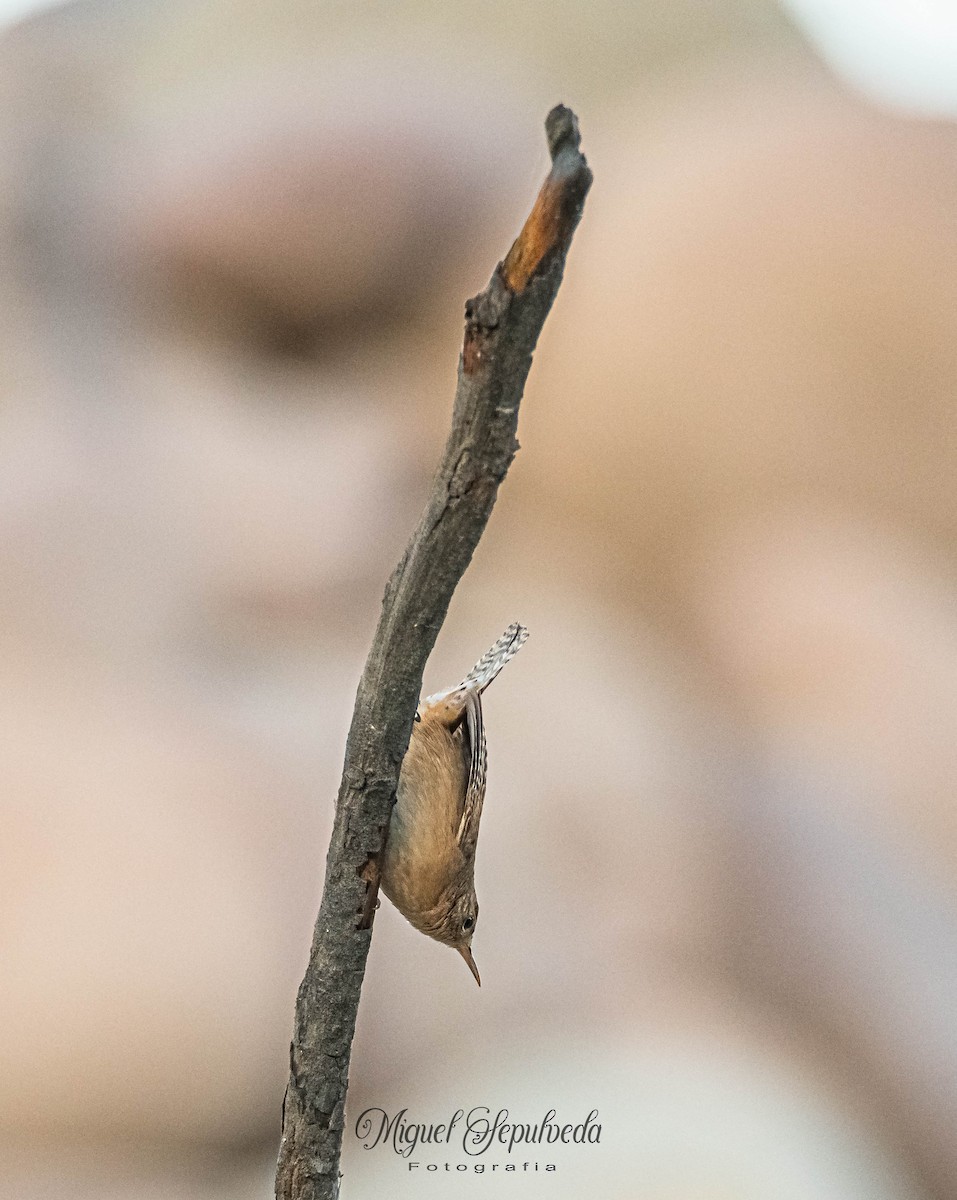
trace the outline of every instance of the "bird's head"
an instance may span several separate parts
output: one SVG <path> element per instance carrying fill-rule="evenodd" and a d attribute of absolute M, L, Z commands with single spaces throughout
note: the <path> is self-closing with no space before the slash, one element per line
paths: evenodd
<path fill-rule="evenodd" d="M 473 886 L 453 893 L 444 909 L 442 917 L 430 935 L 457 950 L 462 956 L 480 987 L 481 982 L 478 970 L 471 953 L 471 943 L 477 922 L 479 908 Z"/>

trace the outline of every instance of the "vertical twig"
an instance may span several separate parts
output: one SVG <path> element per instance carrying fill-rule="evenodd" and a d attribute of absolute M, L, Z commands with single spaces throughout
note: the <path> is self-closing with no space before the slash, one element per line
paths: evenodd
<path fill-rule="evenodd" d="M 500 485 L 515 454 L 518 411 L 534 348 L 558 289 L 566 255 L 593 177 L 582 154 L 576 116 L 560 105 L 545 119 L 552 166 L 520 235 L 482 293 L 466 304 L 466 325 L 450 434 L 424 514 L 385 591 L 382 613 L 357 694 L 327 861 L 323 894 L 306 972 L 298 993 L 275 1191 L 280 1200 L 330 1200 L 338 1194 L 339 1164 L 350 1056 L 378 886 L 377 857 L 383 846 L 403 755 L 407 748 L 424 669 L 454 591 L 487 524 Z"/>

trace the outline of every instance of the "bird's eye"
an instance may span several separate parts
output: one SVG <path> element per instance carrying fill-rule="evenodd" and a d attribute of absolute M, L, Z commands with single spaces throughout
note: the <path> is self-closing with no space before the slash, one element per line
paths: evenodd
<path fill-rule="evenodd" d="M 466 917 L 463 922 L 463 929 L 467 930 L 471 929 L 474 924 L 474 919 L 471 917 Z"/>

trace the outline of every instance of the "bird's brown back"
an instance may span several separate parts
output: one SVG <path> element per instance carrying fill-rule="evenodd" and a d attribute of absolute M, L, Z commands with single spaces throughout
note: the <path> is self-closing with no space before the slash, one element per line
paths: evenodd
<path fill-rule="evenodd" d="M 466 790 L 470 752 L 463 723 L 450 730 L 443 705 L 425 706 L 415 725 L 403 765 L 382 864 L 382 890 L 410 922 L 420 926 L 422 916 L 434 908 L 450 879 L 460 877 L 464 862 L 456 837 Z"/>

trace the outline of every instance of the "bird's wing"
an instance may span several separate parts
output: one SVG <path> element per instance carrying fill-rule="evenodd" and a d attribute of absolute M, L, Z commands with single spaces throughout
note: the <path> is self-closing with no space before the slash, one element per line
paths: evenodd
<path fill-rule="evenodd" d="M 469 756 L 467 785 L 462 813 L 457 834 L 457 841 L 464 856 L 469 859 L 474 856 L 486 786 L 487 753 L 480 692 L 477 688 L 468 690 L 465 702 L 466 729 Z"/>

